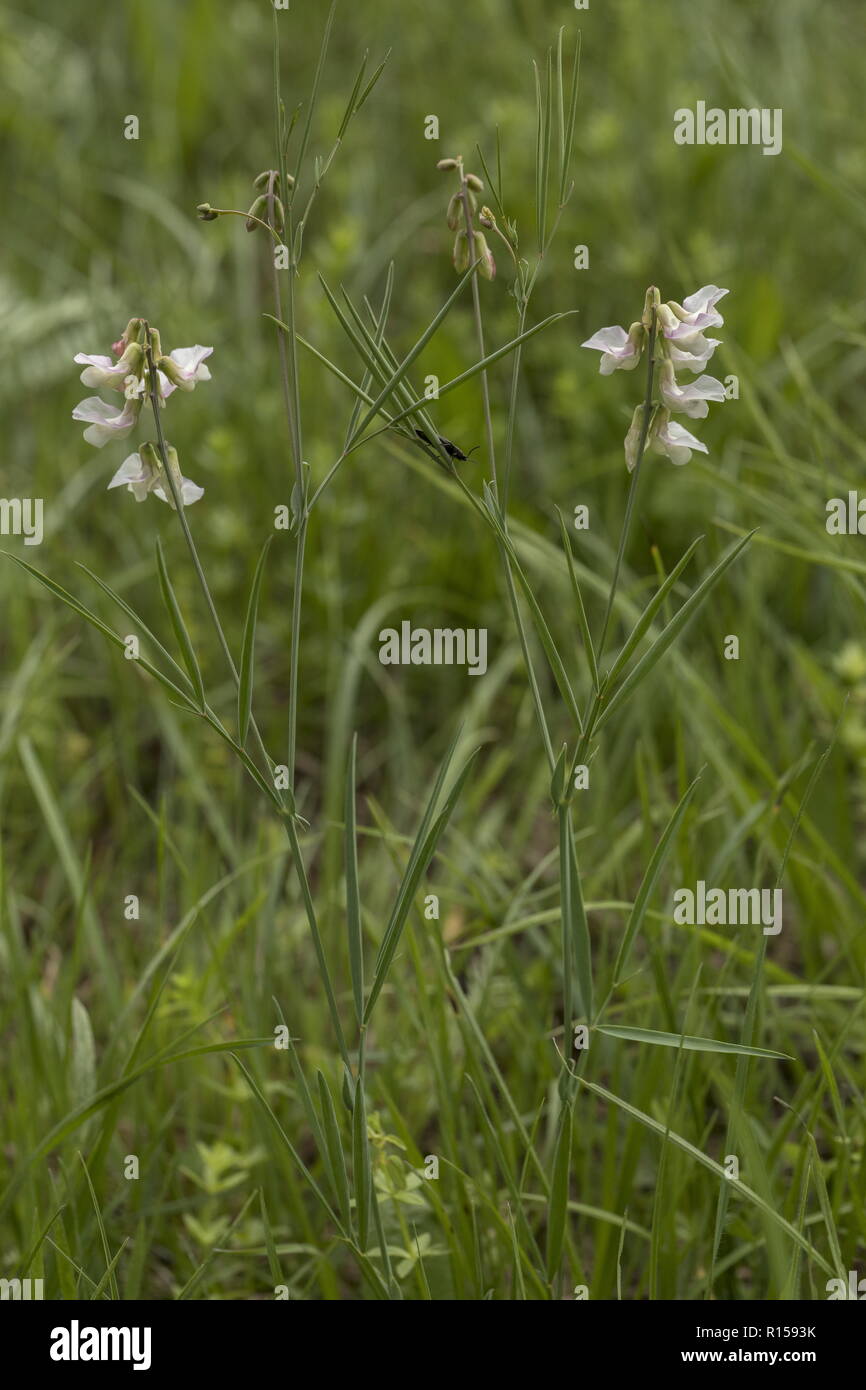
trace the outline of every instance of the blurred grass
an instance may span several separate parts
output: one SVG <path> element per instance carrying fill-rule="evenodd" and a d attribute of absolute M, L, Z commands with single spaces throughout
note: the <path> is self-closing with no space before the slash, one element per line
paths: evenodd
<path fill-rule="evenodd" d="M 863 464 L 866 291 L 858 252 L 866 210 L 866 153 L 859 137 L 861 6 L 674 0 L 663 8 L 629 0 L 579 13 L 545 0 L 429 5 L 379 0 L 340 8 L 312 145 L 326 153 L 362 50 L 391 60 L 328 176 L 307 237 L 296 306 L 301 333 L 356 375 L 314 272 L 378 302 L 389 260 L 397 264 L 390 333 L 405 352 L 454 285 L 440 156 L 502 146 L 504 202 L 531 252 L 534 140 L 532 66 L 563 23 L 583 40 L 575 190 L 532 306 L 535 319 L 566 307 L 580 311 L 526 347 L 512 496 L 515 540 L 582 697 L 589 691 L 554 510 L 589 504 L 592 530 L 574 535 L 577 565 L 595 631 L 603 610 L 627 487 L 621 445 L 635 397 L 631 378 L 603 380 L 579 343 L 600 325 L 634 319 L 651 282 L 676 299 L 710 281 L 731 288 L 715 374 L 738 374 L 741 395 L 700 425 L 711 456 L 680 471 L 653 457 L 641 492 L 623 585 L 626 620 L 698 533 L 703 575 L 736 531 L 761 530 L 669 661 L 606 737 L 576 823 L 597 971 L 608 981 L 629 905 L 668 817 L 702 763 L 708 764 L 610 1021 L 677 1032 L 689 1032 L 738 1040 L 756 959 L 750 929 L 683 931 L 669 917 L 673 885 L 773 880 L 816 756 L 841 732 L 801 823 L 786 869 L 784 933 L 770 940 L 762 976 L 760 1042 L 798 1057 L 797 1064 L 750 1064 L 743 1108 L 737 1108 L 730 1061 L 594 1037 L 589 1077 L 716 1157 L 732 1112 L 746 1182 L 795 1225 L 805 1186 L 807 1234 L 826 1259 L 833 1253 L 813 1182 L 824 1179 L 845 1270 L 863 1259 L 866 1162 L 863 1131 L 866 688 L 861 542 L 826 536 L 825 501 L 857 487 Z M 0 158 L 7 199 L 0 291 L 0 397 L 6 415 L 4 495 L 46 498 L 46 541 L 38 552 L 3 541 L 108 616 L 80 562 L 115 586 L 166 639 L 152 552 L 157 530 L 215 701 L 234 701 L 168 509 L 103 490 L 122 456 L 89 448 L 68 416 L 82 394 L 72 354 L 105 351 L 133 313 L 160 325 L 166 345 L 214 343 L 213 382 L 185 398 L 168 422 L 186 472 L 207 489 L 190 518 L 236 653 L 256 557 L 291 489 L 263 242 L 235 219 L 199 224 L 195 204 L 245 208 L 271 155 L 270 6 L 150 0 L 99 10 L 73 0 L 58 9 L 19 5 L 0 14 L 0 113 L 8 135 Z M 154 1050 L 222 1008 L 204 1040 L 268 1036 L 284 1011 L 309 1078 L 319 1066 L 338 1097 L 340 1080 L 295 883 L 276 829 L 264 820 L 225 751 L 10 564 L 3 562 L 1 754 L 5 1155 L 13 1172 L 92 1083 L 113 1081 L 143 1019 L 131 989 L 175 927 L 202 902 L 155 1012 Z M 352 729 L 358 729 L 359 865 L 367 938 L 378 943 L 425 788 L 459 721 L 484 751 L 429 877 L 442 905 L 441 933 L 476 1023 L 528 1129 L 556 1079 L 556 822 L 495 550 L 450 482 L 388 435 L 348 459 L 311 525 L 302 645 L 298 791 L 330 942 L 341 942 L 343 776 Z M 131 1240 L 115 1271 L 121 1297 L 175 1297 L 259 1184 L 292 1296 L 357 1297 L 357 1273 L 326 1231 L 232 1063 L 209 1055 L 162 1069 L 34 1167 L 4 1227 L 0 1255 L 16 1271 L 59 1205 L 66 1204 L 36 1258 L 66 1298 L 100 1283 L 107 1263 L 76 1149 L 83 1148 L 112 1251 Z M 424 1297 L 411 1230 L 430 1236 L 424 1270 L 435 1298 L 515 1297 L 506 1173 L 463 1072 L 473 1075 L 513 1172 L 524 1156 L 477 1037 L 458 1008 L 429 921 L 408 933 L 368 1048 L 377 1169 L 391 1237 L 406 1250 L 405 1296 Z M 719 1183 L 671 1147 L 657 1195 L 658 1143 L 584 1090 L 577 1095 L 567 1262 L 597 1298 L 644 1294 L 703 1296 Z M 732 1197 L 717 1269 L 716 1295 L 748 1299 L 789 1293 L 791 1248 L 749 1204 Z M 256 711 L 271 747 L 285 746 L 292 550 L 276 541 L 269 563 L 257 634 Z M 377 632 L 404 617 L 431 627 L 442 618 L 490 630 L 489 675 L 379 667 Z M 784 108 L 784 153 L 673 145 L 673 110 L 696 102 Z M 338 453 L 352 403 L 344 387 L 301 358 L 306 456 L 318 481 Z M 268 1256 L 215 1254 L 193 1297 L 271 1296 L 275 1280 Z M 286 107 L 307 98 L 323 21 L 281 15 Z M 317 1163 L 290 1070 L 244 1053 L 308 1162 Z M 476 357 L 468 298 L 447 320 L 424 366 L 446 381 Z M 436 423 L 466 448 L 484 439 L 477 381 L 443 399 Z M 482 287 L 490 343 L 517 332 L 504 255 L 496 282 Z M 231 1245 L 263 1251 L 267 1224 L 254 1202 Z M 411 1182 L 426 1153 L 443 1156 L 440 1184 Z M 824 1273 L 804 1259 L 799 1292 L 822 1298 Z M 553 1162 L 556 1108 L 543 1117 L 538 1143 Z M 529 1169 L 520 1248 L 540 1189 Z M 509 362 L 490 373 L 502 421 Z M 141 1156 L 141 1180 L 122 1180 L 124 1154 Z M 740 662 L 722 660 L 723 637 L 740 636 Z M 544 667 L 544 701 L 569 725 Z M 815 1034 L 830 1057 L 838 1101 L 820 1064 Z M 440 141 L 422 139 L 426 114 L 439 114 Z M 125 895 L 140 896 L 141 921 L 124 920 Z M 589 246 L 590 269 L 573 270 L 574 245 Z M 140 140 L 122 138 L 127 114 L 140 117 Z M 337 979 L 349 1007 L 348 958 Z M 479 492 L 479 464 L 462 471 Z"/>

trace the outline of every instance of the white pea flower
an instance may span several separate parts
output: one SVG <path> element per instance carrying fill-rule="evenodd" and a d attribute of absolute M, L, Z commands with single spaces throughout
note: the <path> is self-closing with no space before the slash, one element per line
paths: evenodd
<path fill-rule="evenodd" d="M 671 411 L 686 414 L 692 418 L 705 418 L 708 413 L 708 402 L 723 402 L 725 398 L 725 388 L 721 382 L 711 376 L 700 376 L 695 381 L 681 386 L 676 379 L 673 363 L 666 361 L 661 365 L 659 388 L 663 403 Z"/>
<path fill-rule="evenodd" d="M 721 314 L 715 308 L 717 301 L 727 294 L 728 290 L 709 284 L 687 297 L 682 304 L 669 300 L 667 306 L 679 322 L 679 328 L 664 333 L 668 338 L 682 339 L 699 330 L 723 324 L 724 320 Z"/>
<path fill-rule="evenodd" d="M 109 490 L 125 485 L 140 503 L 144 501 L 150 491 L 153 490 L 159 478 L 159 472 L 137 451 L 126 458 L 107 486 Z"/>
<path fill-rule="evenodd" d="M 89 427 L 84 432 L 84 439 L 98 448 L 102 448 L 113 439 L 125 437 L 135 426 L 141 409 L 141 399 L 126 399 L 122 411 L 98 397 L 90 397 L 79 403 L 72 412 L 72 419 L 89 423 Z"/>
<path fill-rule="evenodd" d="M 131 374 L 125 378 L 124 385 L 123 384 L 124 395 L 127 400 L 136 400 L 144 397 L 148 389 L 147 382 L 144 376 L 138 377 Z"/>
<path fill-rule="evenodd" d="M 129 456 L 120 467 L 108 485 L 108 490 L 125 485 L 139 502 L 144 501 L 150 492 L 174 508 L 174 501 L 170 489 L 166 483 L 156 450 L 152 444 L 145 444 L 140 451 Z M 202 497 L 204 489 L 181 475 L 176 449 L 168 445 L 167 456 L 184 506 L 190 505 Z"/>
<path fill-rule="evenodd" d="M 726 398 L 724 385 L 714 377 L 702 374 L 689 383 L 679 383 L 677 372 L 702 373 L 720 341 L 705 335 L 705 330 L 724 321 L 715 304 L 729 291 L 714 285 L 706 285 L 680 303 L 672 300 L 662 304 L 658 287 L 650 286 L 646 293 L 642 318 L 626 333 L 623 328 L 614 326 L 601 329 L 582 345 L 602 352 L 600 371 L 606 376 L 619 368 L 631 369 L 636 365 L 655 325 L 653 356 L 659 375 L 649 374 L 654 390 L 634 412 L 623 446 L 629 472 L 636 468 L 647 414 L 651 411 L 643 446 L 664 454 L 677 466 L 687 463 L 693 451 L 708 453 L 705 445 L 671 417 L 671 412 L 683 413 L 692 418 L 705 418 L 709 412 L 709 402 L 723 402 Z"/>
<path fill-rule="evenodd" d="M 168 397 L 176 388 L 187 391 L 192 391 L 197 381 L 206 381 L 211 379 L 211 374 L 204 360 L 213 353 L 214 348 L 196 345 L 192 347 L 174 349 L 169 355 L 160 357 L 157 364 L 164 396 Z"/>
<path fill-rule="evenodd" d="M 610 375 L 615 369 L 631 370 L 636 367 L 640 358 L 645 338 L 645 331 L 640 321 L 632 324 L 628 332 L 620 326 L 608 326 L 599 330 L 580 346 L 602 352 L 599 370 L 602 375 Z"/>
<path fill-rule="evenodd" d="M 668 358 L 674 365 L 675 369 L 684 368 L 694 373 L 701 371 L 705 368 L 716 347 L 720 345 L 722 341 L 704 337 L 702 333 L 697 332 L 688 341 L 688 350 L 670 343 L 668 347 Z"/>
<path fill-rule="evenodd" d="M 117 362 L 113 362 L 110 356 L 79 353 L 75 355 L 74 360 L 77 364 L 86 364 L 79 378 L 84 385 L 100 389 L 106 388 L 124 392 L 130 375 L 136 380 L 141 377 L 144 355 L 140 344 L 133 342 L 126 346 Z"/>
<path fill-rule="evenodd" d="M 684 465 L 690 460 L 692 451 L 699 451 L 707 454 L 708 450 L 706 446 L 676 421 L 671 420 L 668 410 L 659 410 L 652 431 L 651 445 L 656 451 L 664 454 L 676 465 Z"/>
<path fill-rule="evenodd" d="M 692 451 L 708 452 L 707 447 L 680 424 L 672 420 L 666 408 L 657 408 L 652 415 L 645 446 L 665 455 L 676 465 L 684 465 L 690 460 Z M 624 442 L 628 471 L 632 472 L 636 464 L 640 438 L 643 426 L 644 405 L 635 408 L 630 428 Z"/>

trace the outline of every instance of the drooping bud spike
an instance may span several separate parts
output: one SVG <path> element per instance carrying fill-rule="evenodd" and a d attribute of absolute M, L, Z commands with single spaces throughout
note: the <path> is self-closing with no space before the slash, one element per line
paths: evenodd
<path fill-rule="evenodd" d="M 456 230 L 460 224 L 462 216 L 462 199 L 460 193 L 454 193 L 451 197 L 449 201 L 446 220 L 448 227 L 452 230 Z"/>

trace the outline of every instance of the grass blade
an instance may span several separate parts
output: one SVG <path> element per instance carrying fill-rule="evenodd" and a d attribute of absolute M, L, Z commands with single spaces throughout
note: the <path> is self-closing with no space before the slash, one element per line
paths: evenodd
<path fill-rule="evenodd" d="M 323 1120 L 323 1129 L 332 1175 L 344 1226 L 347 1231 L 351 1230 L 351 1206 L 344 1152 L 333 1099 L 323 1072 L 317 1071 L 317 1080 Z"/>
<path fill-rule="evenodd" d="M 679 1134 L 601 1086 L 586 1080 L 578 1075 L 576 1079 L 579 1084 L 600 1098 L 614 1105 L 642 1125 L 660 1137 L 672 1143 L 702 1166 L 760 1210 L 767 1219 L 778 1227 L 824 1271 L 832 1277 L 835 1271 L 820 1252 L 779 1212 L 762 1197 L 738 1178 L 729 1178 L 721 1164 L 705 1153 Z M 674 1035 L 676 1039 L 675 1045 L 680 1046 L 680 1035 Z"/>
<path fill-rule="evenodd" d="M 411 855 L 378 953 L 371 990 L 364 1013 L 364 1023 L 368 1023 L 374 1006 L 384 984 L 387 973 L 395 953 L 419 882 L 431 861 L 439 840 L 448 822 L 479 750 L 470 755 L 454 782 L 439 815 L 433 820 L 435 806 L 456 746 L 459 730 L 443 761 L 423 819 L 415 838 Z"/>
<path fill-rule="evenodd" d="M 616 988 L 620 981 L 635 939 L 642 925 L 655 884 L 672 846 L 686 810 L 694 794 L 702 773 L 699 773 L 683 795 L 673 812 L 654 851 L 641 883 L 628 919 L 614 968 L 612 990 Z"/>
<path fill-rule="evenodd" d="M 570 1103 L 564 1106 L 560 1118 L 555 1147 L 547 1221 L 546 1271 L 548 1280 L 552 1285 L 561 1264 L 567 1221 L 572 1139 L 572 1107 Z"/>
<path fill-rule="evenodd" d="M 788 1054 L 761 1048 L 700 1037 L 673 1033 L 656 1030 L 615 1025 L 596 1025 L 596 1031 L 620 1039 L 668 1047 L 683 1048 L 682 1050 L 743 1055 L 788 1060 L 794 1060 Z"/>
<path fill-rule="evenodd" d="M 359 1245 L 362 1250 L 366 1250 L 369 1240 L 372 1196 L 372 1182 L 363 1080 L 359 1078 L 355 1087 L 353 1110 L 353 1173 Z"/>

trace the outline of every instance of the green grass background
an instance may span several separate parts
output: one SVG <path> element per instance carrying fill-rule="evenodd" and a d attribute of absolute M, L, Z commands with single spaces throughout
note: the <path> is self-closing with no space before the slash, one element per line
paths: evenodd
<path fill-rule="evenodd" d="M 447 477 L 390 435 L 349 458 L 311 525 L 301 648 L 298 784 L 311 877 L 343 1005 L 351 995 L 343 926 L 342 785 L 351 731 L 359 731 L 360 872 L 367 946 L 378 943 L 427 787 L 456 728 L 482 752 L 423 889 L 440 895 L 441 921 L 410 923 L 368 1042 L 375 1185 L 405 1298 L 555 1297 L 585 1283 L 592 1298 L 824 1298 L 828 1266 L 865 1272 L 864 1015 L 866 668 L 863 540 L 825 534 L 825 501 L 859 486 L 864 470 L 866 152 L 861 137 L 863 17 L 858 3 L 593 0 L 587 12 L 542 0 L 365 0 L 339 8 L 311 149 L 328 151 L 362 51 L 391 59 L 328 174 L 307 236 L 296 306 L 300 331 L 352 375 L 359 373 L 315 276 L 377 298 L 393 259 L 392 341 L 405 352 L 455 284 L 439 157 L 502 147 L 504 200 L 528 255 L 533 250 L 535 111 L 532 67 L 564 24 L 568 53 L 583 33 L 573 191 L 530 314 L 577 309 L 526 347 L 511 509 L 519 552 L 583 701 L 589 690 L 554 513 L 588 503 L 592 528 L 573 540 L 594 631 L 601 620 L 628 487 L 621 446 L 643 374 L 602 379 L 580 341 L 603 324 L 632 322 L 651 283 L 676 300 L 709 282 L 730 288 L 714 374 L 739 376 L 740 395 L 696 427 L 711 453 L 679 470 L 649 455 L 629 547 L 613 648 L 694 536 L 704 534 L 695 573 L 707 573 L 734 533 L 761 528 L 677 647 L 603 734 L 575 817 L 599 993 L 606 992 L 627 909 L 677 797 L 706 766 L 608 1022 L 738 1041 L 755 968 L 761 968 L 759 1043 L 794 1060 L 749 1062 L 737 1096 L 735 1057 L 671 1051 L 594 1034 L 585 1075 L 662 1125 L 662 1137 L 594 1093 L 577 1093 L 563 1270 L 552 1284 L 528 1278 L 516 1251 L 545 1238 L 546 1202 L 503 1097 L 505 1086 L 551 1170 L 561 1034 L 556 820 L 496 548 Z M 190 1045 L 269 1035 L 284 1014 L 311 1086 L 320 1068 L 339 1099 L 341 1076 L 295 879 L 277 827 L 220 744 L 13 564 L 3 561 L 0 681 L 2 1157 L 16 1190 L 1 1217 L 0 1274 L 44 1274 L 49 1297 L 267 1299 L 281 1282 L 298 1298 L 371 1296 L 233 1063 L 219 1052 L 159 1067 L 49 1149 L 38 1146 L 75 1105 L 116 1078 L 145 1018 L 147 968 L 181 921 L 192 920 L 148 1029 L 145 1059 L 221 1009 Z M 170 509 L 104 490 L 124 445 L 91 450 L 69 413 L 83 395 L 72 354 L 105 351 L 134 313 L 160 326 L 165 346 L 213 343 L 212 382 L 172 402 L 166 425 L 187 474 L 207 489 L 189 519 L 235 651 L 256 555 L 291 487 L 263 236 L 234 219 L 198 223 L 195 204 L 247 208 L 255 175 L 273 163 L 269 5 L 140 0 L 98 8 L 72 0 L 61 6 L 11 5 L 0 16 L 4 253 L 0 272 L 3 495 L 45 498 L 47 534 L 40 550 L 2 541 L 110 618 L 79 562 L 116 587 L 169 642 L 152 556 L 158 533 L 216 705 L 230 713 L 234 698 Z M 773 885 L 814 763 L 837 735 L 785 865 L 785 925 L 760 966 L 755 928 L 682 929 L 671 922 L 672 891 L 679 884 Z M 284 536 L 272 550 L 259 619 L 255 711 L 271 749 L 285 748 L 293 548 Z M 486 626 L 491 668 L 481 681 L 457 669 L 381 668 L 376 633 L 405 617 L 422 626 Z M 696 103 L 784 109 L 784 151 L 675 146 L 672 112 Z M 338 454 L 352 402 L 344 386 L 302 358 L 305 454 L 318 481 Z M 721 1179 L 663 1136 L 667 1127 L 720 1163 L 730 1122 L 744 1182 L 812 1244 L 803 1252 L 759 1206 L 732 1189 L 712 1291 L 707 1284 Z M 319 1179 L 323 1168 L 286 1053 L 242 1054 L 288 1133 Z M 325 10 L 296 0 L 280 19 L 286 107 L 307 99 Z M 421 363 L 445 381 L 477 358 L 468 297 L 451 314 Z M 466 448 L 484 440 L 478 379 L 442 401 L 436 424 Z M 518 329 L 504 253 L 496 282 L 481 285 L 488 341 L 505 343 Z M 558 742 L 570 729 L 539 649 L 542 694 Z M 509 362 L 490 371 L 498 438 L 502 436 Z M 470 1004 L 473 1033 L 442 971 L 441 939 Z M 417 1178 L 426 1154 L 441 1158 L 438 1182 Z M 462 474 L 480 492 L 483 448 Z M 422 138 L 427 114 L 440 117 L 439 142 Z M 740 661 L 721 657 L 729 633 L 740 637 Z M 124 920 L 125 895 L 140 897 L 140 920 Z M 122 138 L 127 114 L 140 117 L 139 141 Z M 575 245 L 589 246 L 590 269 L 573 269 Z M 123 1178 L 127 1154 L 140 1157 L 139 1180 Z"/>

